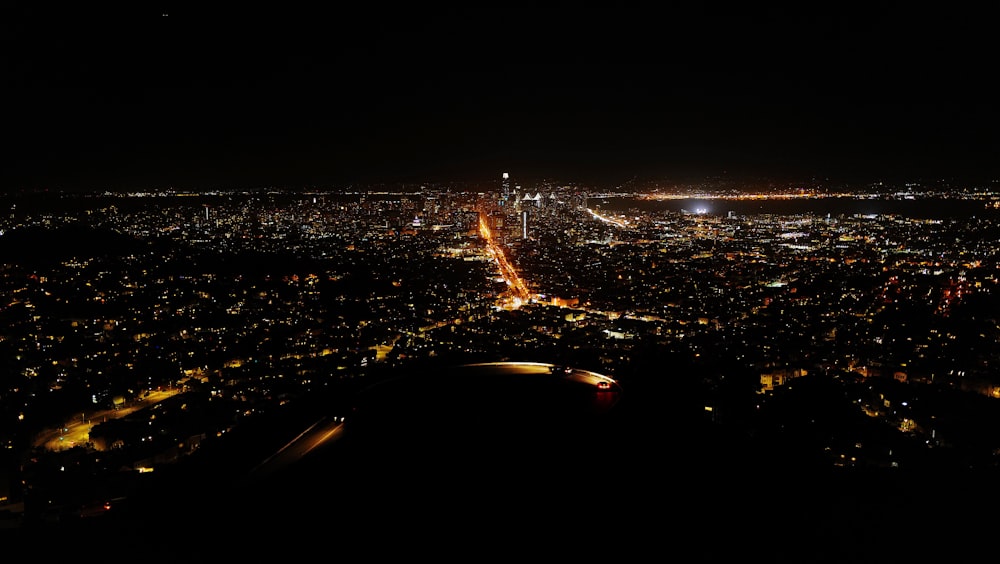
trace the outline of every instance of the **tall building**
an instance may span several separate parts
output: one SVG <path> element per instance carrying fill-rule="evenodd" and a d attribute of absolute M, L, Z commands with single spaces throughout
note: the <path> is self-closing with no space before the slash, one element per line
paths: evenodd
<path fill-rule="evenodd" d="M 509 173 L 506 172 L 502 173 L 502 177 L 498 202 L 501 207 L 505 207 L 511 199 L 511 181 Z"/>

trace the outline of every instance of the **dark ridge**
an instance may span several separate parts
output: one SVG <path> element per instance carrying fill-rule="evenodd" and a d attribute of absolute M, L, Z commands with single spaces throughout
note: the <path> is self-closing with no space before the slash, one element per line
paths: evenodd
<path fill-rule="evenodd" d="M 743 557 L 764 556 L 775 562 L 881 562 L 917 559 L 939 553 L 963 560 L 956 538 L 987 538 L 993 521 L 973 517 L 997 502 L 993 474 L 942 467 L 926 470 L 895 468 L 835 468 L 801 455 L 806 433 L 818 431 L 800 420 L 819 387 L 796 386 L 796 396 L 772 405 L 798 434 L 768 440 L 694 418 L 668 415 L 672 409 L 685 409 L 671 386 L 621 383 L 620 400 L 607 410 L 591 410 L 593 397 L 566 381 L 487 372 L 473 375 L 446 365 L 383 375 L 376 382 L 350 389 L 350 402 L 344 394 L 309 398 L 309 403 L 271 414 L 193 459 L 156 477 L 155 486 L 133 499 L 134 508 L 108 520 L 85 520 L 59 534 L 82 533 L 79 538 L 114 539 L 116 548 L 141 550 L 157 542 L 153 561 L 169 561 L 190 554 L 191 544 L 232 557 L 255 555 L 261 549 L 326 547 L 389 556 L 466 556 L 470 546 L 492 551 L 551 551 L 563 555 L 643 557 L 661 550 L 695 561 L 729 561 Z M 252 466 L 290 440 L 316 418 L 345 413 L 349 413 L 340 440 L 320 446 L 293 464 L 246 485 L 238 485 Z M 838 402 L 822 405 L 821 413 L 836 412 Z"/>
<path fill-rule="evenodd" d="M 124 256 L 129 254 L 148 250 L 148 244 L 136 238 L 106 229 L 95 228 L 76 223 L 70 223 L 53 227 L 31 226 L 17 228 L 0 235 L 0 260 L 7 264 L 15 263 L 27 266 L 46 265 L 66 260 Z"/>
<path fill-rule="evenodd" d="M 319 260 L 307 257 L 298 257 L 286 254 L 252 251 L 221 253 L 209 251 L 197 251 L 186 257 L 184 262 L 172 265 L 176 274 L 209 272 L 221 275 L 239 275 L 260 276 L 267 275 L 278 276 L 321 272 L 328 267 Z"/>
<path fill-rule="evenodd" d="M 220 274 L 287 275 L 321 271 L 325 266 L 318 260 L 269 252 L 247 251 L 222 253 L 210 249 L 184 248 L 178 242 L 160 239 L 145 240 L 104 228 L 93 227 L 80 223 L 66 223 L 49 227 L 36 225 L 12 229 L 0 235 L 0 260 L 7 264 L 18 264 L 24 266 L 49 266 L 69 259 L 81 260 L 103 258 L 112 259 L 137 254 L 144 256 L 156 249 L 161 249 L 168 258 L 160 266 L 162 273 L 183 274 L 209 272 Z"/>

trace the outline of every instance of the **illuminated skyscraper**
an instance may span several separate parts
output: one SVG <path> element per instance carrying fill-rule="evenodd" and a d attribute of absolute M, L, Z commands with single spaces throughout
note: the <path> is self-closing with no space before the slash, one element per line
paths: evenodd
<path fill-rule="evenodd" d="M 499 205 L 503 207 L 507 205 L 511 198 L 511 182 L 509 173 L 505 172 L 502 174 L 502 178 L 498 200 Z"/>

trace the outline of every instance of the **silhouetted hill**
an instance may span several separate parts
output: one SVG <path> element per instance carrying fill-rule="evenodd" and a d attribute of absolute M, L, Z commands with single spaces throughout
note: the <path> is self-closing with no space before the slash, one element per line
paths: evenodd
<path fill-rule="evenodd" d="M 5 232 L 0 238 L 0 260 L 8 264 L 12 263 L 26 265 L 43 265 L 70 259 L 79 259 L 122 256 L 147 249 L 149 244 L 132 237 L 108 230 L 95 228 L 74 223 L 51 227 L 33 226 L 22 227 Z"/>
<path fill-rule="evenodd" d="M 446 367 L 392 375 L 358 389 L 340 439 L 315 447 L 299 460 L 258 480 L 246 481 L 248 467 L 282 447 L 321 414 L 343 413 L 344 405 L 312 397 L 308 409 L 277 412 L 208 452 L 157 476 L 157 487 L 132 500 L 128 511 L 61 532 L 111 540 L 120 549 L 157 549 L 143 559 L 166 561 L 191 554 L 195 545 L 199 555 L 254 556 L 265 550 L 367 554 L 372 557 L 467 558 L 483 554 L 648 558 L 650 554 L 682 555 L 686 561 L 720 561 L 756 557 L 783 562 L 888 562 L 946 554 L 960 561 L 992 532 L 992 520 L 980 513 L 998 501 L 992 473 L 954 468 L 835 468 L 806 455 L 794 437 L 826 431 L 827 420 L 810 427 L 803 422 L 804 407 L 778 402 L 769 420 L 803 427 L 794 435 L 757 436 L 703 419 L 659 415 L 654 406 L 682 405 L 665 385 L 624 387 L 609 409 L 593 410 L 595 396 L 560 380 L 493 374 L 471 381 Z M 813 401 L 824 384 L 803 382 L 797 400 Z M 815 409 L 819 418 L 841 409 L 836 401 Z"/>

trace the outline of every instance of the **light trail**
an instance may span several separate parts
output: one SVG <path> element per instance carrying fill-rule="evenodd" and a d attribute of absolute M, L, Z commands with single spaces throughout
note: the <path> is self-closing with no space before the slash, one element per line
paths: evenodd
<path fill-rule="evenodd" d="M 622 228 L 627 228 L 627 223 L 623 221 L 617 220 L 609 217 L 603 216 L 588 207 L 587 210 L 593 217 L 606 223 L 612 224 Z"/>
<path fill-rule="evenodd" d="M 500 269 L 501 275 L 507 284 L 512 300 L 511 307 L 516 308 L 532 299 L 532 294 L 523 280 L 509 261 L 500 245 L 496 242 L 486 221 L 485 213 L 479 212 L 479 231 L 486 243 L 488 250 Z"/>

